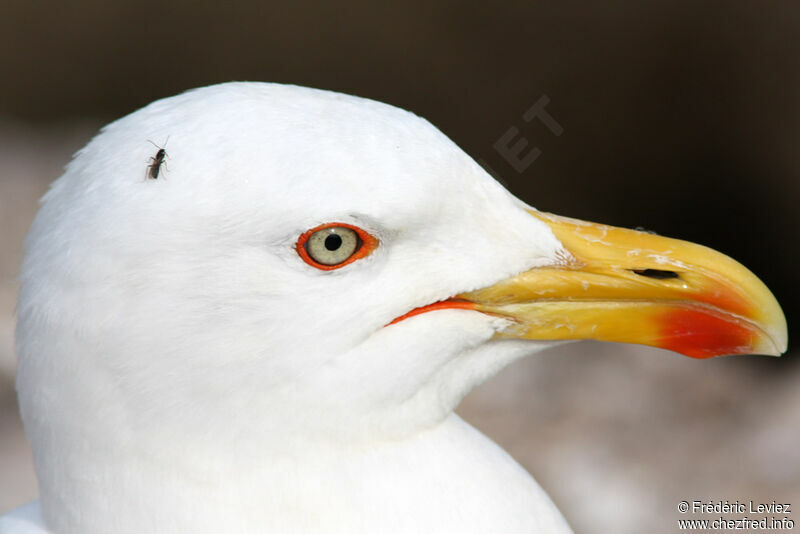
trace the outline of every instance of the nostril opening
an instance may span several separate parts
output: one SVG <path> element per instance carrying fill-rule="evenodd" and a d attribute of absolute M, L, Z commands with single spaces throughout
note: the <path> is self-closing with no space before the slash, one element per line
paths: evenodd
<path fill-rule="evenodd" d="M 655 279 L 665 279 L 680 278 L 677 272 L 666 270 L 650 269 L 646 269 L 640 270 L 634 269 L 633 272 L 639 275 Z"/>

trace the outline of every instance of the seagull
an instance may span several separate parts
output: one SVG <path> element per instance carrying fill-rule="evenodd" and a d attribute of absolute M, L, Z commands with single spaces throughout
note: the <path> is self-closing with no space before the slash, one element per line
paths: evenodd
<path fill-rule="evenodd" d="M 569 340 L 588 339 L 651 345 L 697 358 L 746 353 L 781 355 L 787 344 L 786 320 L 775 298 L 759 279 L 739 263 L 709 248 L 657 235 L 571 219 L 535 210 L 509 193 L 438 129 L 410 112 L 368 99 L 290 85 L 236 82 L 196 89 L 153 103 L 103 128 L 75 157 L 46 194 L 26 240 L 17 312 L 18 392 L 25 431 L 33 449 L 40 499 L 0 518 L 0 532 L 11 534 L 272 533 L 570 533 L 568 523 L 534 479 L 503 450 L 453 413 L 467 392 L 516 360 Z"/>

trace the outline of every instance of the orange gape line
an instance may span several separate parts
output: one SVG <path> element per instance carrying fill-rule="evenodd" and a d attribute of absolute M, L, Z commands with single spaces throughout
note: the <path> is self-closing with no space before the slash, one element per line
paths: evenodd
<path fill-rule="evenodd" d="M 660 329 L 661 340 L 656 346 L 670 350 L 695 358 L 704 359 L 720 355 L 749 354 L 752 350 L 757 333 L 737 321 L 713 315 L 703 311 L 690 309 L 668 311 L 663 318 Z"/>
<path fill-rule="evenodd" d="M 477 306 L 472 302 L 461 299 L 449 299 L 447 300 L 437 302 L 416 308 L 396 318 L 386 325 L 384 326 L 389 326 L 413 316 L 432 311 L 446 309 L 463 309 L 474 310 Z"/>

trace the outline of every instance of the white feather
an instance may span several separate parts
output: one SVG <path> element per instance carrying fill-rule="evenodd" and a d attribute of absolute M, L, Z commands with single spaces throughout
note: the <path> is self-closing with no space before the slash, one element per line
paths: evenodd
<path fill-rule="evenodd" d="M 27 240 L 18 310 L 19 393 L 26 433 L 33 445 L 43 519 L 53 533 L 379 532 L 568 532 L 565 522 L 535 481 L 503 451 L 452 413 L 467 391 L 510 362 L 545 346 L 531 342 L 490 340 L 504 321 L 465 309 L 426 313 L 385 328 L 388 322 L 416 307 L 487 285 L 532 267 L 556 262 L 563 249 L 550 230 L 436 128 L 411 113 L 369 100 L 306 88 L 258 83 L 231 83 L 195 90 L 154 103 L 104 128 L 76 157 L 46 195 Z M 299 234 L 329 221 L 358 225 L 381 241 L 373 254 L 337 271 L 322 272 L 304 263 L 293 248 Z M 156 143 L 168 138 L 168 165 L 155 181 L 144 176 Z M 26 531 L 13 514 L 0 523 L 0 532 Z"/>

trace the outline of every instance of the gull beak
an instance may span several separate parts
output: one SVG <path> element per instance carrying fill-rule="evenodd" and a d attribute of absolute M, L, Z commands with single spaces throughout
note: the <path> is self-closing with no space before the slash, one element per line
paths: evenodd
<path fill-rule="evenodd" d="M 733 259 L 704 246 L 643 232 L 613 227 L 532 211 L 531 215 L 546 223 L 569 253 L 562 264 L 531 269 L 489 287 L 456 296 L 471 303 L 479 311 L 508 318 L 513 322 L 499 337 L 545 340 L 570 340 L 585 339 L 640 344 L 663 348 L 696 358 L 733 354 L 760 354 L 777 356 L 786 351 L 787 327 L 783 312 L 769 289 L 751 272 Z"/>

